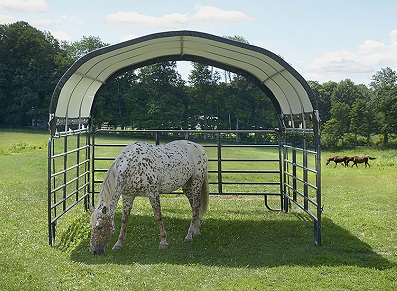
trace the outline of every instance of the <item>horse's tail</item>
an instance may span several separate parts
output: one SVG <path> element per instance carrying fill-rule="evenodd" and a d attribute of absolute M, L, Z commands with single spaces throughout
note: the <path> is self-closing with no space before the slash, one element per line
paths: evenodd
<path fill-rule="evenodd" d="M 377 158 L 368 156 L 369 159 L 372 160 L 376 159 Z"/>
<path fill-rule="evenodd" d="M 209 200 L 209 187 L 208 178 L 208 174 L 206 171 L 205 176 L 202 185 L 200 196 L 200 200 L 201 202 L 200 204 L 199 215 L 201 218 L 205 215 L 207 208 Z"/>

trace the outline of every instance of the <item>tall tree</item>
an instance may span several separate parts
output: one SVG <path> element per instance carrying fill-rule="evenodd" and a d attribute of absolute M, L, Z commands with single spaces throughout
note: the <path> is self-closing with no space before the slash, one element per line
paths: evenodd
<path fill-rule="evenodd" d="M 357 99 L 353 104 L 351 110 L 349 114 L 350 120 L 350 130 L 356 137 L 360 135 L 366 138 L 368 144 L 370 141 L 371 133 L 373 133 L 375 127 L 374 116 L 372 108 L 370 104 L 364 99 Z"/>
<path fill-rule="evenodd" d="M 339 82 L 333 93 L 331 97 L 333 102 L 342 102 L 348 105 L 351 107 L 356 99 L 360 97 L 361 97 L 358 90 L 356 85 L 350 79 L 346 79 Z"/>
<path fill-rule="evenodd" d="M 324 125 L 323 134 L 324 132 L 323 139 L 323 144 L 326 146 L 337 146 L 343 138 L 344 134 L 348 133 L 349 129 L 350 120 L 349 118 L 350 106 L 344 102 L 337 102 L 333 101 L 331 111 L 331 117 Z"/>
<path fill-rule="evenodd" d="M 77 41 L 70 42 L 64 41 L 61 44 L 62 49 L 66 52 L 68 56 L 72 58 L 74 60 L 76 60 L 89 53 L 93 51 L 106 46 L 110 44 L 108 44 L 103 42 L 102 41 L 99 37 L 91 36 L 83 36 L 81 40 Z"/>
<path fill-rule="evenodd" d="M 319 108 L 319 112 L 321 120 L 323 124 L 328 121 L 331 117 L 331 105 L 332 97 L 336 88 L 339 85 L 335 82 L 331 81 L 320 84 L 316 81 L 308 81 L 309 84 L 314 93 L 315 97 L 316 96 Z"/>
<path fill-rule="evenodd" d="M 192 114 L 192 118 L 195 118 L 198 123 L 200 118 L 201 124 L 207 130 L 210 121 L 215 121 L 218 117 L 218 112 L 219 108 L 217 102 L 217 88 L 220 80 L 220 76 L 218 72 L 213 70 L 207 65 L 193 62 L 192 64 L 193 68 L 190 73 L 188 79 L 190 86 L 189 94 L 190 104 L 190 109 Z"/>
<path fill-rule="evenodd" d="M 375 94 L 373 100 L 372 104 L 376 109 L 377 113 L 377 117 L 379 120 L 381 125 L 379 130 L 383 135 L 383 143 L 388 145 L 389 135 L 397 132 L 397 73 L 390 68 L 389 67 L 383 68 L 372 77 L 372 81 L 369 86 L 373 89 Z"/>
<path fill-rule="evenodd" d="M 141 84 L 141 94 L 145 95 L 147 107 L 147 111 L 143 117 L 146 121 L 141 124 L 146 128 L 176 128 L 187 127 L 184 122 L 187 118 L 188 103 L 187 96 L 184 90 L 185 82 L 177 71 L 177 66 L 175 61 L 168 61 L 147 66 L 140 69 L 138 75 L 138 79 Z"/>
<path fill-rule="evenodd" d="M 20 21 L 10 24 L 0 26 L 0 98 L 7 102 L 2 104 L 3 109 L 0 113 L 0 122 L 9 124 L 30 125 L 38 120 L 45 121 L 48 119 L 48 108 L 54 87 L 61 76 L 68 62 L 66 57 L 60 48 L 58 41 L 52 37 L 49 33 L 39 31 L 25 22 Z"/>

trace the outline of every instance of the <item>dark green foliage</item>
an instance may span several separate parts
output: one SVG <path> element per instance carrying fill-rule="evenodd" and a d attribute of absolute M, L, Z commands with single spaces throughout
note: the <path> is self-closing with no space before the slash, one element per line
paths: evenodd
<path fill-rule="evenodd" d="M 52 37 L 49 33 L 39 31 L 25 22 L 17 22 L 12 24 L 0 26 L 0 101 L 2 105 L 0 112 L 0 124 L 23 125 L 29 125 L 38 120 L 42 121 L 48 119 L 48 108 L 50 103 L 52 92 L 58 80 L 71 63 L 65 53 L 60 49 L 58 41 Z"/>

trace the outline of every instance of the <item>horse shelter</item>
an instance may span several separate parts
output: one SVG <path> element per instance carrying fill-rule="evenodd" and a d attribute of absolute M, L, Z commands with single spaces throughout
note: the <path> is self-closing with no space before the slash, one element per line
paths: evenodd
<path fill-rule="evenodd" d="M 55 243 L 57 221 L 77 205 L 83 205 L 87 211 L 89 204 L 94 205 L 105 172 L 123 146 L 137 139 L 143 138 L 158 143 L 172 139 L 191 139 L 200 143 L 212 153 L 209 157 L 210 194 L 225 195 L 260 195 L 264 197 L 264 206 L 271 210 L 288 212 L 293 207 L 305 213 L 313 220 L 314 240 L 317 245 L 321 245 L 321 167 L 320 122 L 316 100 L 309 86 L 303 77 L 279 56 L 263 48 L 200 32 L 182 30 L 157 33 L 130 40 L 96 50 L 80 58 L 66 71 L 56 86 L 51 100 L 49 116 L 50 137 L 48 144 L 48 233 L 50 246 Z M 159 62 L 172 60 L 200 62 L 242 75 L 253 81 L 271 100 L 278 114 L 280 127 L 276 129 L 254 130 L 125 130 L 94 128 L 92 121 L 92 105 L 98 91 L 107 80 L 124 72 Z M 264 152 L 263 158 L 254 157 L 244 154 L 248 148 Z M 237 142 L 239 134 L 252 137 Z M 242 181 L 232 179 L 233 175 L 247 177 Z M 254 169 L 238 166 L 255 164 Z M 116 136 L 122 137 L 115 142 L 112 138 Z"/>

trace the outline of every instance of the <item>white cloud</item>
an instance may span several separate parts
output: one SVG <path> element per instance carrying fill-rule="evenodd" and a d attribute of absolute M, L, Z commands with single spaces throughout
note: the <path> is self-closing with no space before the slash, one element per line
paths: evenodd
<path fill-rule="evenodd" d="M 49 8 L 45 1 L 46 0 L 11 0 L 13 1 L 7 0 L 0 0 L 0 9 L 2 10 L 11 11 L 15 11 L 29 13 L 47 13 L 49 12 Z"/>
<path fill-rule="evenodd" d="M 181 28 L 193 25 L 205 25 L 222 24 L 240 22 L 245 22 L 253 20 L 253 19 L 242 12 L 238 11 L 227 11 L 211 6 L 196 6 L 196 11 L 193 15 L 189 15 L 178 13 L 169 14 L 158 17 L 144 15 L 137 12 L 125 12 L 121 11 L 108 15 L 106 18 L 107 23 L 117 26 L 134 26 L 152 28 Z"/>
<path fill-rule="evenodd" d="M 372 76 L 382 68 L 386 67 L 397 68 L 397 30 L 394 30 L 389 33 L 390 41 L 385 43 L 373 40 L 367 40 L 352 50 L 337 51 L 329 52 L 313 60 L 306 68 L 309 73 L 305 77 L 309 79 L 320 80 L 335 80 L 335 78 L 343 79 L 347 78 L 361 82 L 369 83 Z"/>
<path fill-rule="evenodd" d="M 148 16 L 134 12 L 124 12 L 120 11 L 109 15 L 106 18 L 106 20 L 109 24 L 117 26 L 133 26 L 155 28 L 164 27 L 173 28 L 178 27 L 187 23 L 187 17 L 182 14 L 171 14 L 165 15 L 161 17 L 156 17 Z"/>
<path fill-rule="evenodd" d="M 72 39 L 72 37 L 66 33 L 62 31 L 56 31 L 51 33 L 55 38 L 61 41 L 71 41 Z"/>
<path fill-rule="evenodd" d="M 392 30 L 389 34 L 390 38 L 392 42 L 397 42 L 397 30 Z"/>
<path fill-rule="evenodd" d="M 49 20 L 47 20 L 33 19 L 29 21 L 30 24 L 36 27 L 47 29 L 52 27 L 56 25 L 58 23 L 57 21 Z"/>
<path fill-rule="evenodd" d="M 63 15 L 62 18 L 63 21 L 66 21 L 74 23 L 82 23 L 83 21 L 80 17 L 72 15 Z"/>
<path fill-rule="evenodd" d="M 14 16 L 10 15 L 0 15 L 0 24 L 9 24 L 17 21 Z"/>
<path fill-rule="evenodd" d="M 216 7 L 210 6 L 196 6 L 197 13 L 192 18 L 203 25 L 220 24 L 232 23 L 239 22 L 248 22 L 254 19 L 239 11 L 232 11 L 234 10 L 228 11 L 222 10 Z"/>

